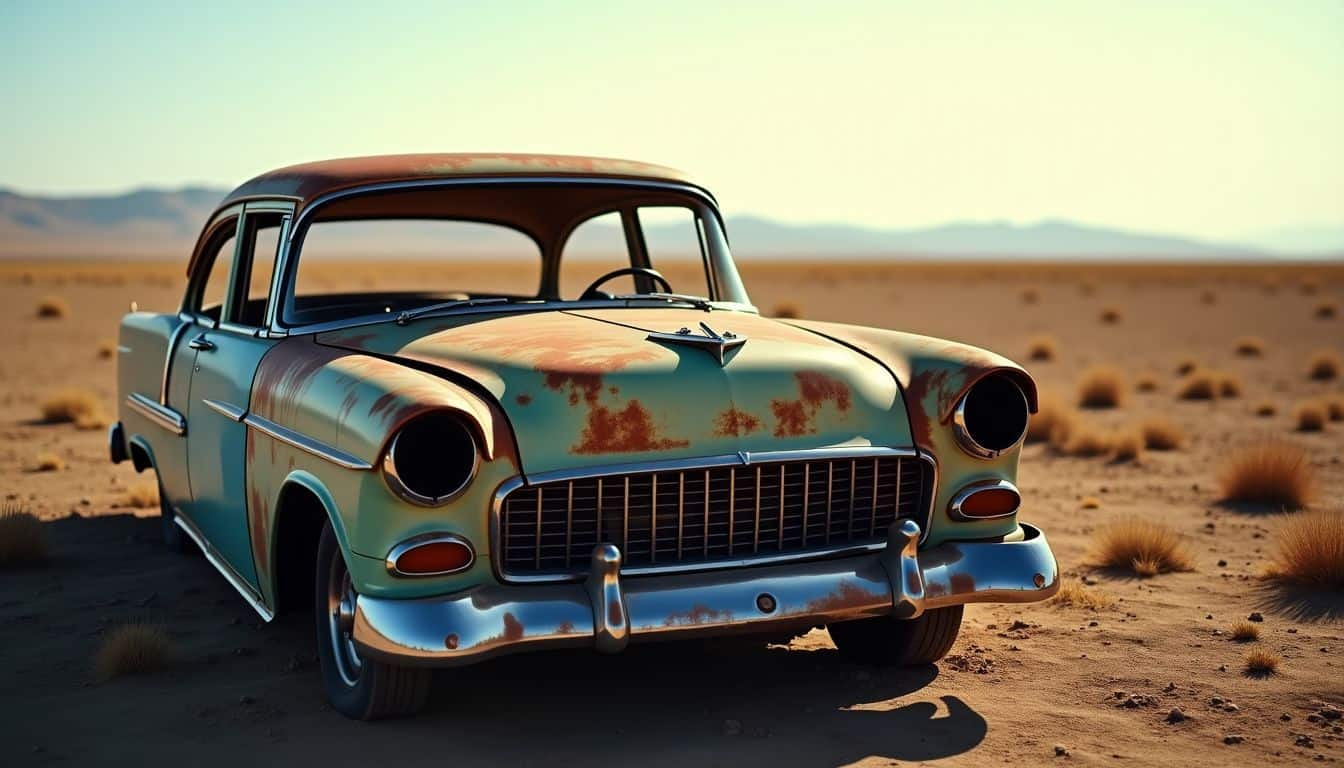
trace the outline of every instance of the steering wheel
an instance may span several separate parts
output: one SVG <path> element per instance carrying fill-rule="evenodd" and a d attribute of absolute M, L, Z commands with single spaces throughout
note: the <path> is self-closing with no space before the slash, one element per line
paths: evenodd
<path fill-rule="evenodd" d="M 643 276 L 661 285 L 664 293 L 674 293 L 672 287 L 666 278 L 654 269 L 642 267 L 628 267 L 611 271 L 601 276 L 589 285 L 581 295 L 580 300 L 591 300 L 603 298 L 608 299 L 614 298 L 611 294 L 598 290 L 601 285 L 619 276 L 626 275 Z"/>

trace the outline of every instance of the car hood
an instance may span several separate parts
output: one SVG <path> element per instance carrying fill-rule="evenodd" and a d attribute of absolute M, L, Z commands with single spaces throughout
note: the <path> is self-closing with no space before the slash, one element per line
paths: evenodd
<path fill-rule="evenodd" d="M 590 310 L 470 313 L 418 320 L 403 326 L 388 323 L 319 334 L 319 343 L 431 367 L 453 378 L 468 379 L 494 396 L 509 418 L 517 441 L 523 470 L 529 474 L 607 464 L 837 446 L 912 446 L 910 427 L 898 384 L 886 368 L 847 346 L 813 332 L 748 313 L 670 308 L 614 308 Z M 703 322 L 719 334 L 731 333 L 746 341 L 720 361 L 714 352 L 690 345 L 651 340 L 650 333 L 674 333 L 684 328 L 701 335 Z"/>

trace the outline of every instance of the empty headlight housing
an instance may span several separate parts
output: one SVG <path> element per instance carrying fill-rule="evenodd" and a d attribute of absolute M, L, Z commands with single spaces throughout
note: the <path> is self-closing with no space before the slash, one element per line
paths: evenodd
<path fill-rule="evenodd" d="M 461 493 L 475 476 L 479 463 L 479 451 L 471 428 L 459 417 L 449 412 L 435 411 L 416 418 L 402 427 L 390 441 L 382 464 L 383 474 L 390 489 L 401 498 L 420 506 L 437 506 L 446 503 Z"/>
<path fill-rule="evenodd" d="M 1005 374 L 991 374 L 976 382 L 958 404 L 953 414 L 953 427 L 958 444 L 968 453 L 979 458 L 992 459 L 1019 444 L 1025 435 L 1029 414 L 1028 402 L 1019 385 Z"/>

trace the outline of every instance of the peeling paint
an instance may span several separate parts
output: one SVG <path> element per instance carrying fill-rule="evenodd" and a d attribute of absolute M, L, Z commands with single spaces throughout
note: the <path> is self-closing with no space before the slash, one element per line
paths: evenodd
<path fill-rule="evenodd" d="M 738 437 L 748 435 L 760 429 L 761 425 L 760 419 L 752 414 L 734 407 L 730 407 L 717 415 L 715 419 L 713 435 L 723 437 Z"/>
<path fill-rule="evenodd" d="M 602 405 L 592 406 L 579 441 L 572 449 L 575 454 L 595 454 L 661 451 L 688 446 L 690 441 L 662 437 L 649 412 L 638 400 L 631 400 L 617 411 Z"/>
<path fill-rule="evenodd" d="M 715 624 L 726 623 L 732 620 L 733 612 L 726 609 L 712 609 L 703 604 L 697 603 L 687 610 L 670 614 L 664 621 L 664 626 L 672 627 L 677 626 L 696 626 L 706 624 Z"/>

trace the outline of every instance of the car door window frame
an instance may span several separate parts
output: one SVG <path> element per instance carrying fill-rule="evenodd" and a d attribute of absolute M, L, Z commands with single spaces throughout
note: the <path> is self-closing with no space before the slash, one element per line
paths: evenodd
<path fill-rule="evenodd" d="M 206 286 L 217 261 L 224 251 L 221 246 L 207 262 L 202 258 L 189 281 L 180 312 L 181 317 L 207 329 L 224 331 L 245 336 L 267 336 L 274 316 L 282 256 L 292 223 L 295 206 L 293 202 L 264 200 L 239 204 L 220 212 L 207 230 L 202 253 L 207 253 L 223 238 L 232 236 L 232 257 L 226 289 L 218 321 L 204 313 L 201 306 Z M 237 318 L 247 298 L 250 277 L 254 264 L 255 231 L 248 233 L 248 216 L 266 214 L 282 214 L 277 251 L 264 256 L 272 260 L 272 276 L 262 323 L 255 326 L 238 322 Z"/>

